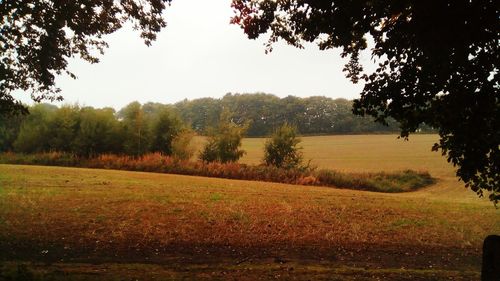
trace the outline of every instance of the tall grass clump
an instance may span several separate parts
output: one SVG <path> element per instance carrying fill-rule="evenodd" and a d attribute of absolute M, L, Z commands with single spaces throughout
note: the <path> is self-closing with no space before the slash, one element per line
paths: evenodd
<path fill-rule="evenodd" d="M 435 179 L 432 178 L 428 172 L 418 172 L 411 170 L 406 170 L 397 172 L 385 173 L 387 172 L 373 173 L 342 173 L 332 170 L 321 170 L 315 173 L 315 176 L 321 185 L 332 186 L 336 187 L 370 191 L 385 192 L 391 193 L 394 192 L 401 192 L 412 191 L 435 183 Z"/>

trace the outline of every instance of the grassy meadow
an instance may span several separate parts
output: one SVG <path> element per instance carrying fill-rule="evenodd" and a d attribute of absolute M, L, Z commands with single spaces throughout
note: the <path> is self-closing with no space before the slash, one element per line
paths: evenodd
<path fill-rule="evenodd" d="M 0 165 L 0 280 L 322 280 L 479 280 L 481 244 L 486 235 L 500 232 L 500 213 L 487 199 L 480 199 L 455 178 L 453 169 L 440 154 L 429 150 L 437 139 L 436 135 L 414 135 L 406 142 L 393 135 L 303 137 L 304 156 L 319 168 L 329 168 L 349 172 L 373 172 L 409 169 L 429 171 L 437 180 L 437 184 L 415 192 L 390 194 L 319 187 L 125 171 L 12 165 Z M 264 139 L 244 139 L 245 155 L 241 162 L 255 164 L 261 162 Z"/>

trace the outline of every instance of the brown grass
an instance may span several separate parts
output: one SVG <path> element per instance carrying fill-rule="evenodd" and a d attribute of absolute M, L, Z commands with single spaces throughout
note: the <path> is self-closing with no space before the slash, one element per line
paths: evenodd
<path fill-rule="evenodd" d="M 437 200 L 424 200 L 387 196 L 371 193 L 337 190 L 312 187 L 307 188 L 277 184 L 141 173 L 65 168 L 14 166 L 1 165 L 2 178 L 1 240 L 34 244 L 43 252 L 45 246 L 52 253 L 89 251 L 106 256 L 111 252 L 125 253 L 135 249 L 151 251 L 173 245 L 228 245 L 239 248 L 272 248 L 279 244 L 285 247 L 316 247 L 318 251 L 331 249 L 341 245 L 371 244 L 386 245 L 410 245 L 414 247 L 439 247 L 478 248 L 485 234 L 498 231 L 498 212 L 480 204 L 449 205 Z"/>
<path fill-rule="evenodd" d="M 317 187 L 306 187 L 283 184 L 107 170 L 26 166 L 0 165 L 0 260 L 20 260 L 54 262 L 54 266 L 29 265 L 34 270 L 69 273 L 100 269 L 100 266 L 79 265 L 74 263 L 122 263 L 121 267 L 109 264 L 107 273 L 100 271 L 83 280 L 92 280 L 100 276 L 106 281 L 112 272 L 125 278 L 151 279 L 146 273 L 152 270 L 167 279 L 213 279 L 242 280 L 267 279 L 372 280 L 478 280 L 482 240 L 487 234 L 500 233 L 500 214 L 488 200 L 479 199 L 453 177 L 453 169 L 440 158 L 426 149 L 431 141 L 414 144 L 399 159 L 397 154 L 404 150 L 386 136 L 372 139 L 371 149 L 379 148 L 387 159 L 393 159 L 394 169 L 428 167 L 438 178 L 438 184 L 416 192 L 396 194 L 388 194 Z M 346 136 L 344 149 L 351 151 L 331 154 L 331 163 L 339 163 L 336 156 L 346 160 L 347 172 L 371 171 L 371 159 L 376 153 L 370 150 L 366 159 L 353 160 L 368 140 L 363 136 L 352 136 L 352 144 Z M 135 262 L 143 264 L 152 262 L 161 264 L 161 268 L 142 265 L 132 266 Z M 324 145 L 324 151 L 337 149 Z M 387 167 L 386 161 L 379 161 L 381 167 Z"/>

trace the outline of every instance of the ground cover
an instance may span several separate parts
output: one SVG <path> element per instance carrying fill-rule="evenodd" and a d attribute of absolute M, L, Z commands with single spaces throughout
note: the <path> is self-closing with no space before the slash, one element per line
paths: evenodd
<path fill-rule="evenodd" d="M 342 136 L 339 141 L 336 137 L 318 137 L 310 140 L 320 143 L 325 138 L 338 145 L 345 141 L 344 147 L 329 147 L 325 142 L 323 149 L 332 159 L 328 162 L 324 157 L 322 167 L 337 166 L 344 159 L 346 172 L 371 171 L 378 151 L 379 166 L 385 170 L 391 160 L 395 170 L 428 166 L 438 179 L 437 184 L 419 191 L 399 194 L 387 194 L 319 187 L 135 172 L 52 167 L 0 165 L 0 247 L 1 273 L 4 279 L 25 274 L 57 280 L 77 279 L 81 280 L 140 279 L 271 280 L 275 279 L 322 280 L 477 280 L 479 275 L 481 241 L 486 235 L 500 232 L 500 213 L 487 200 L 479 199 L 453 178 L 453 169 L 437 155 L 430 152 L 431 138 L 426 136 L 415 143 L 401 143 L 392 136 Z M 319 144 L 308 146 L 305 138 L 304 143 L 306 157 L 312 154 L 308 150 Z M 367 145 L 366 158 L 356 157 Z M 251 149 L 249 153 L 244 161 L 251 162 Z M 258 139 L 245 140 L 258 143 Z"/>

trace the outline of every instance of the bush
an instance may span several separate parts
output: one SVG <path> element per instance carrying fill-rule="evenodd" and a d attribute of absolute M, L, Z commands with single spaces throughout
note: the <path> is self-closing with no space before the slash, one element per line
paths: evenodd
<path fill-rule="evenodd" d="M 195 152 L 196 148 L 192 141 L 194 136 L 194 132 L 190 130 L 182 130 L 172 141 L 172 156 L 177 159 L 182 160 L 188 160 L 192 158 Z"/>
<path fill-rule="evenodd" d="M 75 155 L 70 153 L 52 152 L 38 153 L 34 154 L 14 153 L 9 152 L 1 154 L 0 159 L 0 163 L 5 164 L 18 164 L 35 165 L 58 166 L 77 166 L 81 159 Z"/>
<path fill-rule="evenodd" d="M 204 146 L 199 156 L 199 159 L 203 161 L 208 163 L 217 161 L 219 157 L 218 156 L 218 148 L 217 141 L 215 137 L 210 137 L 207 142 Z"/>
<path fill-rule="evenodd" d="M 212 129 L 209 135 L 208 141 L 204 147 L 199 157 L 204 162 L 219 162 L 223 163 L 232 162 L 236 162 L 245 154 L 244 150 L 240 149 L 243 136 L 248 126 L 238 126 L 229 120 L 227 116 L 223 114 L 221 120 L 217 129 Z"/>
<path fill-rule="evenodd" d="M 296 136 L 296 128 L 290 125 L 285 123 L 275 131 L 271 137 L 265 144 L 264 159 L 264 163 L 269 166 L 274 166 L 278 168 L 291 169 L 300 167 L 303 159 L 300 149 L 297 145 L 302 141 Z"/>
<path fill-rule="evenodd" d="M 319 185 L 333 186 L 336 187 L 389 193 L 411 191 L 435 183 L 435 181 L 428 172 L 417 172 L 410 170 L 388 173 L 383 172 L 377 173 L 354 173 L 350 174 L 346 173 L 342 173 L 332 170 L 320 170 L 321 171 L 314 173 Z"/>

